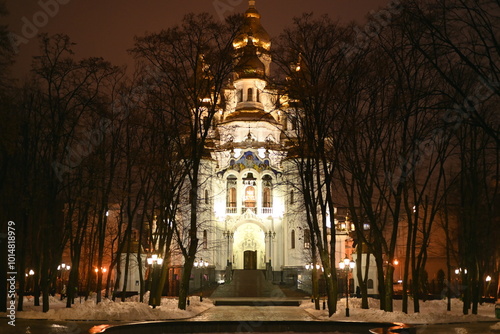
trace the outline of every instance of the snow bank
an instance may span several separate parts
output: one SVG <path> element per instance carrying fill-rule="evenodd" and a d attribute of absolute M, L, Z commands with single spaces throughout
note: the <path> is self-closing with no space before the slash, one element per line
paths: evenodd
<path fill-rule="evenodd" d="M 137 297 L 128 298 L 126 302 L 114 301 L 106 299 L 96 305 L 94 296 L 87 301 L 76 299 L 72 308 L 66 308 L 66 300 L 61 301 L 57 298 L 50 297 L 50 310 L 46 313 L 42 313 L 42 306 L 33 306 L 33 297 L 25 297 L 25 311 L 16 313 L 16 317 L 26 319 L 73 320 L 122 321 L 167 320 L 190 318 L 198 315 L 214 305 L 208 298 L 202 304 L 197 297 L 190 298 L 190 306 L 185 310 L 178 310 L 177 305 L 178 300 L 173 298 L 163 298 L 160 306 L 154 309 L 147 304 L 148 297 L 146 293 L 144 303 L 140 303 Z M 410 301 L 410 314 L 402 313 L 402 301 L 398 300 L 394 301 L 394 312 L 386 312 L 379 310 L 379 300 L 369 299 L 370 310 L 361 309 L 361 299 L 355 298 L 349 298 L 350 318 L 345 317 L 345 299 L 339 299 L 337 312 L 329 318 L 327 310 L 314 310 L 314 304 L 309 301 L 304 301 L 300 307 L 319 320 L 375 322 L 401 322 L 411 324 L 432 324 L 489 321 L 495 321 L 495 306 L 491 304 L 484 304 L 479 306 L 478 315 L 462 315 L 462 302 L 456 299 L 452 299 L 452 308 L 450 312 L 446 311 L 446 300 L 435 300 L 420 303 L 420 313 L 412 312 L 413 306 Z M 500 322 L 491 327 L 495 330 L 500 330 Z"/>
<path fill-rule="evenodd" d="M 495 308 L 494 304 L 484 304 L 479 306 L 478 315 L 462 315 L 462 309 L 463 303 L 457 299 L 452 299 L 451 311 L 447 311 L 447 300 L 437 300 L 422 302 L 420 304 L 420 312 L 414 314 L 412 301 L 410 300 L 408 315 L 402 312 L 402 300 L 394 300 L 394 312 L 385 312 L 379 309 L 379 300 L 369 299 L 369 310 L 361 309 L 361 299 L 355 298 L 349 299 L 350 318 L 345 316 L 345 298 L 338 301 L 337 311 L 332 317 L 328 317 L 328 310 L 314 310 L 314 303 L 306 302 L 301 305 L 307 312 L 321 320 L 343 321 L 342 320 L 369 322 L 401 322 L 409 324 L 433 324 L 463 322 L 490 321 L 495 319 Z"/>
<path fill-rule="evenodd" d="M 168 298 L 163 298 L 160 306 L 154 309 L 146 303 L 141 303 L 135 300 L 138 298 L 129 298 L 126 302 L 114 301 L 107 299 L 103 299 L 101 303 L 97 304 L 93 298 L 86 301 L 75 300 L 75 304 L 70 308 L 66 308 L 65 300 L 61 301 L 56 298 L 50 298 L 50 310 L 44 314 L 42 311 L 42 306 L 33 306 L 33 297 L 25 297 L 24 302 L 24 312 L 17 312 L 16 317 L 22 319 L 74 320 L 133 321 L 182 319 L 196 316 L 214 305 L 208 300 L 202 303 L 192 297 L 190 305 L 186 310 L 178 310 L 177 305 L 178 299 Z"/>

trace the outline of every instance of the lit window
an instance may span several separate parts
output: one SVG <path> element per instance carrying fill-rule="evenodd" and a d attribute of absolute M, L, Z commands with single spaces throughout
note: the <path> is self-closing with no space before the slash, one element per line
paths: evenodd
<path fill-rule="evenodd" d="M 226 207 L 236 208 L 237 193 L 236 188 L 237 180 L 235 176 L 229 176 L 227 179 L 227 194 Z"/>
<path fill-rule="evenodd" d="M 272 180 L 271 176 L 267 175 L 265 175 L 262 182 L 263 186 L 263 207 L 269 208 L 272 207 L 272 188 L 271 190 L 272 184 Z"/>
<path fill-rule="evenodd" d="M 247 95 L 247 101 L 253 101 L 253 90 L 252 88 L 248 88 Z"/>
<path fill-rule="evenodd" d="M 246 208 L 252 208 L 256 206 L 256 202 L 255 189 L 253 186 L 248 186 L 245 190 L 245 201 L 244 203 Z"/>
<path fill-rule="evenodd" d="M 311 243 L 310 231 L 309 229 L 305 229 L 304 232 L 304 248 L 309 249 L 311 245 L 310 243 Z"/>

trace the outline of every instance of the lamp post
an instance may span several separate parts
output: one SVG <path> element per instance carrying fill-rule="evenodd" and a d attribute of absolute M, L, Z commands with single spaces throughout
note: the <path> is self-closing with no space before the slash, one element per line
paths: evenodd
<path fill-rule="evenodd" d="M 234 233 L 229 230 L 224 230 L 223 233 L 224 237 L 227 238 L 227 266 L 229 266 L 231 261 L 230 260 L 230 240 L 233 238 L 234 234 Z"/>
<path fill-rule="evenodd" d="M 65 264 L 64 262 L 57 267 L 57 269 L 59 272 L 59 278 L 61 282 L 60 285 L 60 300 L 63 300 L 63 297 L 65 293 L 65 287 L 64 280 L 65 272 L 70 270 L 71 267 L 70 266 Z"/>
<path fill-rule="evenodd" d="M 312 272 L 311 273 L 311 303 L 315 302 L 314 301 L 314 285 Z M 309 271 L 310 269 L 311 271 L 313 270 L 314 266 L 313 263 L 308 263 L 305 265 L 305 269 Z"/>
<path fill-rule="evenodd" d="M 485 278 L 486 284 L 487 282 L 484 295 L 486 299 L 487 298 L 490 296 L 489 293 L 489 289 L 491 282 L 492 279 L 490 275 L 489 275 Z"/>
<path fill-rule="evenodd" d="M 31 269 L 25 274 L 26 280 L 25 294 L 27 292 L 29 292 L 33 293 L 32 288 L 32 283 L 33 279 L 34 271 L 35 270 Z"/>
<path fill-rule="evenodd" d="M 157 267 L 162 265 L 163 263 L 163 259 L 156 254 L 152 254 L 152 256 L 148 258 L 147 257 L 147 262 L 150 267 L 150 273 L 149 277 L 150 285 L 150 292 L 149 305 L 150 305 L 154 308 L 159 305 L 157 298 L 158 293 L 157 288 L 158 288 L 156 280 L 152 277 L 155 276 L 156 278 L 156 271 Z"/>
<path fill-rule="evenodd" d="M 207 268 L 209 264 L 207 261 L 203 261 L 203 260 L 201 257 L 200 260 L 196 260 L 194 263 L 195 268 L 199 268 L 200 270 L 200 302 L 204 301 L 203 300 L 203 278 L 204 268 Z"/>
<path fill-rule="evenodd" d="M 104 275 L 107 271 L 107 269 L 103 267 L 100 268 L 100 269 L 96 267 L 95 269 L 94 267 L 94 271 L 96 274 L 96 292 L 97 294 L 98 284 L 99 271 L 103 273 Z"/>
<path fill-rule="evenodd" d="M 267 235 L 269 239 L 269 263 L 271 266 L 272 252 L 272 247 L 273 249 L 272 240 L 276 238 L 276 233 L 268 230 Z"/>
<path fill-rule="evenodd" d="M 324 294 L 320 291 L 319 282 L 320 281 L 319 274 L 320 276 L 319 271 L 324 272 L 324 267 L 319 264 L 308 263 L 304 266 L 306 270 L 311 271 L 311 285 L 312 291 L 311 300 L 312 304 L 317 298 L 318 302 L 316 305 L 317 309 L 319 309 L 319 300 L 322 294 Z M 324 297 L 323 300 L 323 309 L 326 309 L 326 303 Z"/>
<path fill-rule="evenodd" d="M 346 317 L 350 317 L 349 310 L 348 298 L 349 296 L 349 274 L 351 270 L 355 267 L 355 262 L 346 257 L 344 260 L 339 262 L 339 266 L 340 270 L 344 271 L 346 275 Z"/>

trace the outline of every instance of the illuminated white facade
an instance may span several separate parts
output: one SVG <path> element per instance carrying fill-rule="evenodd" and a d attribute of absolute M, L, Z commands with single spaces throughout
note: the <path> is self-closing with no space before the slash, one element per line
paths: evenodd
<path fill-rule="evenodd" d="M 285 114 L 276 108 L 278 92 L 269 86 L 267 79 L 270 72 L 270 38 L 260 24 L 260 15 L 255 8 L 253 0 L 245 14 L 245 25 L 234 43 L 235 50 L 240 53 L 240 59 L 235 66 L 235 75 L 231 86 L 225 90 L 226 107 L 216 115 L 210 134 L 208 146 L 212 159 L 206 159 L 202 169 L 204 174 L 200 189 L 202 204 L 200 211 L 200 248 L 198 257 L 208 261 L 215 268 L 217 275 L 216 280 L 225 278 L 228 269 L 266 269 L 268 278 L 277 281 L 296 281 L 305 264 L 310 262 L 310 242 L 306 223 L 300 203 L 300 193 L 289 184 L 294 178 L 291 164 L 287 159 L 286 145 L 283 138 L 294 135 L 288 128 Z M 337 259 L 345 256 L 346 232 L 337 235 Z M 286 108 L 286 98 L 281 97 L 279 105 Z"/>

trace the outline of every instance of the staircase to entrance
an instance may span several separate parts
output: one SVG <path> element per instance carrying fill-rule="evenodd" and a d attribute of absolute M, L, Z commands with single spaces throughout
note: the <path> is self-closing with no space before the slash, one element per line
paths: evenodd
<path fill-rule="evenodd" d="M 215 305 L 230 305 L 269 306 L 275 305 L 284 306 L 296 306 L 300 305 L 300 300 L 286 297 L 282 290 L 276 285 L 265 279 L 264 270 L 233 270 L 233 278 L 231 282 L 219 286 L 212 294 L 210 298 L 213 300 Z"/>

